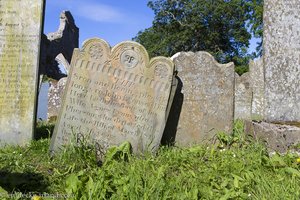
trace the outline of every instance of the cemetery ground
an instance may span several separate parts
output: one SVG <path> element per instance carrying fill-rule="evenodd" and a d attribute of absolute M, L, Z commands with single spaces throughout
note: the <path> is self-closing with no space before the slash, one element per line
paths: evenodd
<path fill-rule="evenodd" d="M 81 146 L 70 145 L 54 157 L 50 157 L 49 150 L 50 138 L 35 140 L 25 147 L 7 147 L 0 149 L 0 199 L 26 199 L 35 194 L 40 196 L 32 199 L 58 199 L 58 197 L 69 199 L 271 199 L 300 199 L 300 159 L 298 155 L 290 153 L 284 155 L 274 154 L 270 156 L 265 146 L 260 141 L 255 141 L 243 133 L 243 123 L 237 120 L 232 135 L 221 133 L 217 135 L 217 142 L 213 145 L 200 145 L 188 148 L 172 147 L 161 147 L 156 155 L 148 154 L 141 156 L 135 156 L 130 153 L 130 144 L 124 142 L 120 147 L 111 148 L 105 156 L 105 161 L 101 164 L 97 163 L 94 149 L 90 147 L 83 141 Z M 38 125 L 39 134 L 48 135 L 53 127 L 47 124 Z"/>

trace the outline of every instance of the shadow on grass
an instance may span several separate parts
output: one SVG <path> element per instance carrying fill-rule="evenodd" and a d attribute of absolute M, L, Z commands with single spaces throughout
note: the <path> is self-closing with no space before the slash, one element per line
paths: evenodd
<path fill-rule="evenodd" d="M 36 140 L 50 138 L 52 137 L 53 132 L 55 124 L 54 123 L 50 123 L 44 122 L 40 121 L 42 122 L 38 122 L 36 128 L 35 133 L 35 137 L 34 137 Z"/>
<path fill-rule="evenodd" d="M 9 193 L 18 192 L 26 193 L 33 192 L 40 192 L 38 193 L 48 192 L 49 180 L 40 174 L 28 172 L 22 173 L 10 172 L 2 170 L 0 170 L 0 186 L 4 189 Z"/>

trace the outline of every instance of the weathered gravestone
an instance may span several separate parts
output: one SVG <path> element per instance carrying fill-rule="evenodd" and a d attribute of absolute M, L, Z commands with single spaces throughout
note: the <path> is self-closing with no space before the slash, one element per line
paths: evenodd
<path fill-rule="evenodd" d="M 33 129 L 35 121 L 35 116 L 36 108 L 35 104 L 36 100 L 36 93 L 38 86 L 38 77 L 37 73 L 39 56 L 39 49 L 43 11 L 43 0 L 1 0 L 0 3 L 0 144 L 17 144 L 22 145 L 33 139 Z"/>
<path fill-rule="evenodd" d="M 259 121 L 263 120 L 264 116 L 264 74 L 263 59 L 261 58 L 259 59 L 254 61 L 250 61 L 249 65 L 250 79 L 251 79 L 250 83 L 252 87 L 252 106 L 251 104 L 252 110 L 251 119 Z"/>
<path fill-rule="evenodd" d="M 50 122 L 55 122 L 59 113 L 59 111 L 61 107 L 62 102 L 63 94 L 65 90 L 67 79 L 67 77 L 64 77 L 59 80 L 60 81 L 54 80 L 49 81 L 50 86 L 48 92 L 48 102 L 47 120 Z M 56 57 L 56 61 L 60 64 L 60 66 L 64 68 L 64 70 L 68 75 L 68 73 L 70 69 L 70 65 L 63 55 L 61 54 L 60 54 Z"/>
<path fill-rule="evenodd" d="M 264 54 L 265 76 L 265 120 L 272 122 L 285 122 L 300 121 L 300 38 L 300 0 L 264 0 Z"/>
<path fill-rule="evenodd" d="M 102 147 L 104 152 L 109 146 L 118 145 L 126 141 L 131 142 L 134 152 L 153 151 L 159 146 L 166 121 L 166 117 L 167 105 L 170 93 L 173 73 L 173 63 L 169 58 L 161 57 L 154 58 L 149 61 L 148 53 L 140 44 L 133 42 L 123 42 L 110 49 L 109 45 L 104 41 L 100 39 L 91 39 L 85 42 L 81 50 L 75 49 L 72 60 L 63 102 L 57 124 L 55 128 L 51 146 L 51 151 L 55 151 L 64 145 L 70 143 L 75 134 L 79 134 L 79 137 L 84 137 L 89 141 L 97 146 Z"/>
<path fill-rule="evenodd" d="M 245 73 L 240 76 L 236 72 L 235 77 L 235 90 L 234 109 L 234 118 L 237 119 L 251 120 L 252 100 L 252 87 L 251 83 L 250 74 L 248 71 L 247 73 Z"/>
<path fill-rule="evenodd" d="M 208 53 L 199 51 L 195 53 L 189 52 L 182 52 L 174 55 L 173 60 L 179 76 L 182 82 L 183 103 L 176 135 L 176 142 L 180 145 L 188 145 L 194 143 L 207 142 L 219 131 L 224 131 L 229 132 L 232 130 L 234 114 L 234 63 L 224 64 L 217 63 L 213 57 Z"/>
<path fill-rule="evenodd" d="M 47 120 L 50 122 L 55 122 L 57 119 L 62 102 L 63 95 L 65 88 L 67 80 L 67 77 L 64 77 L 59 80 L 60 81 L 52 80 L 49 82 L 50 86 L 48 90 L 48 103 Z"/>

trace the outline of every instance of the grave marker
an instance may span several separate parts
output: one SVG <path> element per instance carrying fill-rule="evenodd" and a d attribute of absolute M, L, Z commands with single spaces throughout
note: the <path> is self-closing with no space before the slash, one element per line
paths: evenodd
<path fill-rule="evenodd" d="M 264 0 L 264 54 L 265 76 L 265 119 L 270 122 L 300 122 L 300 38 L 300 0 Z"/>
<path fill-rule="evenodd" d="M 234 118 L 237 119 L 251 120 L 252 100 L 252 87 L 251 83 L 250 74 L 248 71 L 247 73 L 245 73 L 240 76 L 236 72 L 235 77 L 235 95 L 234 104 L 235 102 L 234 111 Z"/>
<path fill-rule="evenodd" d="M 176 69 L 178 69 L 178 75 L 182 81 L 183 103 L 176 135 L 176 143 L 183 145 L 188 145 L 194 143 L 208 142 L 217 132 L 222 131 L 230 132 L 233 126 L 234 110 L 234 63 L 224 64 L 218 64 L 215 60 L 209 53 L 200 51 L 195 53 L 189 52 L 182 52 L 174 55 L 173 59 Z"/>
<path fill-rule="evenodd" d="M 56 151 L 64 145 L 70 143 L 74 134 L 78 134 L 86 138 L 97 146 L 101 146 L 104 151 L 109 147 L 113 145 L 118 145 L 126 141 L 131 142 L 134 153 L 138 153 L 149 150 L 153 151 L 158 148 L 166 122 L 167 105 L 170 93 L 173 73 L 173 63 L 169 58 L 161 57 L 154 58 L 149 61 L 148 54 L 144 47 L 137 43 L 128 41 L 120 43 L 111 49 L 105 41 L 100 39 L 91 39 L 85 42 L 81 50 L 75 49 L 72 59 L 71 66 L 64 95 L 64 99 L 52 140 L 51 151 Z"/>
<path fill-rule="evenodd" d="M 29 142 L 33 137 L 33 128 L 35 123 L 36 103 L 36 96 L 38 85 L 38 70 L 39 50 L 43 12 L 43 0 L 1 0 L 0 3 L 0 145 L 7 144 L 14 144 L 23 145 Z"/>
<path fill-rule="evenodd" d="M 251 84 L 253 92 L 252 99 L 252 106 L 251 104 L 252 110 L 252 115 L 251 119 L 254 120 L 260 121 L 264 119 L 264 74 L 263 57 L 259 59 L 254 61 L 250 61 L 249 66 L 249 70 L 250 74 Z"/>

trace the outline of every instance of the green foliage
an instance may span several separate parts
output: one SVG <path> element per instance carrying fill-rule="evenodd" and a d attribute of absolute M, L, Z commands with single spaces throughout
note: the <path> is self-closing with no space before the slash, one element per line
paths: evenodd
<path fill-rule="evenodd" d="M 49 138 L 33 142 L 29 145 L 24 147 L 7 147 L 0 149 L 0 199 L 10 199 L 7 194 L 14 194 L 14 199 L 22 199 L 22 194 L 44 194 L 65 194 L 70 199 L 175 199 L 300 199 L 300 193 L 300 158 L 294 154 L 281 155 L 277 154 L 270 156 L 263 145 L 247 137 L 243 132 L 244 128 L 242 121 L 236 121 L 233 132 L 229 135 L 223 134 L 218 135 L 219 141 L 218 145 L 199 145 L 188 148 L 170 147 L 163 147 L 154 155 L 149 153 L 142 156 L 131 155 L 131 146 L 127 141 L 118 147 L 111 147 L 105 156 L 103 165 L 99 168 L 95 157 L 96 151 L 82 138 L 80 145 L 76 144 L 67 147 L 53 157 L 48 154 Z"/>
<path fill-rule="evenodd" d="M 261 37 L 260 30 L 262 22 L 262 5 L 261 1 L 234 0 L 230 1 L 218 0 L 211 1 L 205 0 L 156 0 L 148 2 L 148 6 L 154 11 L 155 16 L 152 27 L 138 33 L 134 40 L 144 45 L 152 57 L 161 55 L 169 57 L 180 51 L 198 51 L 202 50 L 211 53 L 221 63 L 225 63 L 233 61 L 238 68 L 238 74 L 248 70 L 248 65 L 249 59 L 257 55 L 248 55 L 247 50 L 251 36 L 251 31 L 256 37 Z M 251 26 L 250 32 L 248 26 Z"/>

